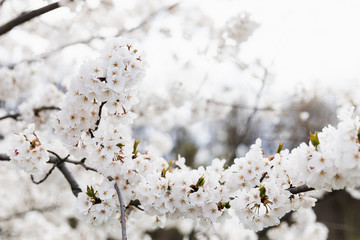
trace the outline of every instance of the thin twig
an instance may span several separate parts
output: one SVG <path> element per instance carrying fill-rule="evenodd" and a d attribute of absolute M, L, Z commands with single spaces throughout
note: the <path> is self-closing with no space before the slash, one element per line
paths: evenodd
<path fill-rule="evenodd" d="M 101 120 L 102 109 L 103 107 L 107 102 L 108 101 L 105 101 L 101 103 L 99 107 L 98 118 L 95 124 L 95 128 L 93 129 L 89 129 L 88 131 L 90 134 L 92 139 L 93 138 L 95 137 L 93 133 L 93 132 L 97 131 L 98 128 Z"/>
<path fill-rule="evenodd" d="M 39 116 L 40 112 L 44 111 L 53 110 L 62 110 L 58 107 L 54 106 L 44 106 L 40 107 L 33 109 L 34 114 L 37 118 Z M 8 114 L 2 117 L 0 117 L 0 121 L 9 118 L 11 118 L 15 120 L 18 120 L 21 115 L 20 113 L 15 113 L 17 114 Z"/>
<path fill-rule="evenodd" d="M 270 107 L 265 107 L 261 108 L 254 106 L 249 106 L 241 104 L 228 103 L 212 99 L 206 99 L 207 103 L 215 104 L 216 105 L 225 106 L 233 108 L 241 109 L 252 110 L 256 109 L 256 111 L 266 111 L 270 112 L 277 111 L 274 108 Z"/>
<path fill-rule="evenodd" d="M 24 23 L 34 18 L 51 11 L 55 9 L 60 7 L 59 2 L 56 2 L 32 11 L 26 12 L 21 14 L 17 17 L 12 20 L 1 26 L 0 27 L 0 36 L 8 32 L 15 27 Z"/>
<path fill-rule="evenodd" d="M 17 120 L 20 115 L 20 113 L 16 113 L 18 114 L 8 114 L 2 117 L 0 117 L 0 121 L 8 118 L 13 118 L 11 119 Z"/>
<path fill-rule="evenodd" d="M 122 240 L 127 240 L 126 228 L 125 215 L 125 205 L 124 207 L 122 196 L 120 190 L 116 181 L 114 181 L 114 186 L 117 193 L 118 198 L 120 206 L 121 218 L 122 236 Z M 107 178 L 111 181 L 115 180 L 110 176 Z"/>
<path fill-rule="evenodd" d="M 265 87 L 266 81 L 268 74 L 268 72 L 266 68 L 264 68 L 264 75 L 262 79 L 262 84 L 256 96 L 256 98 L 253 110 L 249 116 L 245 124 L 245 131 L 240 137 L 241 139 L 246 137 L 246 135 L 247 135 L 252 123 L 252 121 L 259 109 L 259 105 L 262 94 Z"/>
<path fill-rule="evenodd" d="M 39 181 L 35 181 L 33 175 L 31 175 L 31 179 L 33 183 L 38 184 L 40 184 L 46 180 L 50 175 L 55 168 L 56 166 L 56 164 L 54 164 L 47 174 L 46 174 L 44 178 Z"/>
<path fill-rule="evenodd" d="M 85 158 L 80 161 L 69 160 L 67 159 L 63 161 L 69 163 L 76 165 L 81 165 L 84 169 L 92 171 L 97 172 L 97 170 L 93 168 L 86 165 L 85 162 Z"/>

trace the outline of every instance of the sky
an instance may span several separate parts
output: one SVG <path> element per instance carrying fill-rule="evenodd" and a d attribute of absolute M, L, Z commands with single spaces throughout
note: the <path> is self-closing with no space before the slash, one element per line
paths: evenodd
<path fill-rule="evenodd" d="M 295 85 L 301 82 L 324 86 L 332 86 L 332 88 L 346 88 L 357 82 L 360 76 L 360 1 L 352 1 L 348 0 L 342 1 L 325 0 L 309 1 L 243 1 L 239 5 L 251 13 L 254 20 L 259 22 L 260 26 L 244 47 L 242 53 L 245 58 L 259 57 L 268 64 L 272 65 L 277 81 L 285 85 Z"/>

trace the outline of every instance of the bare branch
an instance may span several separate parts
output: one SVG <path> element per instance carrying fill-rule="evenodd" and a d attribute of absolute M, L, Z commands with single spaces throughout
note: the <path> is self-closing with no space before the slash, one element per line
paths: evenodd
<path fill-rule="evenodd" d="M 0 154 L 0 161 L 10 161 L 10 157 L 8 155 L 4 154 Z"/>
<path fill-rule="evenodd" d="M 114 186 L 117 193 L 120 206 L 121 217 L 122 235 L 122 240 L 127 240 L 126 228 L 125 215 L 125 208 L 122 197 L 120 190 L 116 181 L 114 181 Z M 114 180 L 110 175 L 108 178 L 110 181 Z"/>
<path fill-rule="evenodd" d="M 44 111 L 53 110 L 62 110 L 58 107 L 54 106 L 44 106 L 37 108 L 33 109 L 34 115 L 38 117 L 40 113 L 40 112 Z M 2 117 L 0 117 L 0 121 L 8 118 L 11 118 L 15 120 L 19 120 L 17 119 L 22 116 L 21 115 L 20 113 L 15 113 L 17 114 L 8 114 Z"/>
<path fill-rule="evenodd" d="M 1 0 L 0 2 L 0 6 L 2 6 L 6 0 Z"/>
<path fill-rule="evenodd" d="M 78 184 L 74 178 L 72 174 L 67 167 L 66 168 L 65 162 L 59 162 L 61 163 L 57 164 L 57 168 L 59 169 L 66 179 L 70 185 L 72 191 L 75 196 L 77 197 L 80 192 L 82 192 L 82 191 Z"/>
<path fill-rule="evenodd" d="M 31 175 L 31 179 L 33 183 L 38 184 L 39 184 L 45 181 L 51 174 L 54 169 L 55 169 L 56 165 L 57 164 L 54 164 L 47 174 L 46 174 L 44 178 L 39 181 L 35 181 L 33 175 Z"/>
<path fill-rule="evenodd" d="M 65 159 L 64 162 L 70 163 L 76 165 L 81 165 L 84 169 L 92 171 L 97 172 L 97 170 L 86 165 L 85 162 L 86 159 L 84 157 L 81 161 L 77 161 Z"/>
<path fill-rule="evenodd" d="M 11 119 L 17 120 L 20 115 L 19 113 L 15 114 L 9 114 L 2 117 L 0 117 L 0 121 L 8 118 L 13 118 Z"/>
<path fill-rule="evenodd" d="M 58 2 L 54 2 L 56 3 L 53 3 L 35 10 L 28 12 L 23 13 L 19 15 L 19 16 L 5 24 L 1 26 L 0 27 L 0 36 L 8 32 L 15 27 L 24 23 L 34 18 L 51 11 L 55 9 L 60 7 L 59 3 Z"/>

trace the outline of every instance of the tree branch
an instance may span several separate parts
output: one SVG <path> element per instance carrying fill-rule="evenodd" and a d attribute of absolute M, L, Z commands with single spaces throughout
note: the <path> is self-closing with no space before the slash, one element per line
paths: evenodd
<path fill-rule="evenodd" d="M 57 167 L 64 176 L 70 185 L 72 191 L 75 196 L 77 197 L 80 192 L 82 192 L 82 191 L 78 184 L 67 167 L 66 168 L 65 162 L 59 162 L 61 163 L 57 164 Z"/>
<path fill-rule="evenodd" d="M 55 9 L 60 7 L 59 2 L 54 2 L 56 3 L 53 3 L 35 10 L 28 12 L 23 13 L 19 15 L 19 16 L 5 24 L 1 26 L 0 27 L 0 36 L 8 32 L 15 27 L 24 23 L 34 18 L 51 11 Z"/>
<path fill-rule="evenodd" d="M 40 112 L 50 110 L 62 110 L 58 107 L 54 106 L 44 106 L 37 108 L 33 109 L 34 114 L 37 118 L 39 116 Z M 19 120 L 17 119 L 22 115 L 19 113 L 15 113 L 17 114 L 8 114 L 4 116 L 0 117 L 0 121 L 8 118 L 11 118 L 15 120 Z"/>
<path fill-rule="evenodd" d="M 76 165 L 81 165 L 84 169 L 92 171 L 97 172 L 97 170 L 86 165 L 85 162 L 86 159 L 84 157 L 81 161 L 77 161 L 65 159 L 64 162 L 70 163 Z"/>
<path fill-rule="evenodd" d="M 127 240 L 126 228 L 125 213 L 125 205 L 124 207 L 122 196 L 120 190 L 116 181 L 114 181 L 114 186 L 117 193 L 120 206 L 121 218 L 122 236 L 122 240 Z M 110 181 L 114 180 L 110 175 L 108 178 Z"/>
<path fill-rule="evenodd" d="M 46 174 L 44 178 L 39 181 L 35 181 L 33 175 L 31 175 L 31 179 L 33 183 L 38 184 L 39 184 L 45 181 L 51 174 L 54 169 L 55 169 L 56 165 L 57 164 L 54 164 L 47 174 Z"/>
<path fill-rule="evenodd" d="M 315 190 L 315 189 L 304 184 L 305 185 L 303 185 L 296 187 L 291 187 L 286 190 L 290 191 L 292 194 L 296 194 L 310 191 Z"/>

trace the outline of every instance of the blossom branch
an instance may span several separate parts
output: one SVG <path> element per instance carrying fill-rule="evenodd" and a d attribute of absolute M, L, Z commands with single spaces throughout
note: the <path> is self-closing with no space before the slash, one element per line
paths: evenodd
<path fill-rule="evenodd" d="M 12 20 L 1 26 L 0 27 L 0 36 L 8 32 L 15 27 L 24 23 L 34 18 L 51 11 L 55 9 L 60 7 L 60 6 L 59 2 L 56 2 L 32 11 L 23 13 L 21 14 L 17 17 Z"/>

